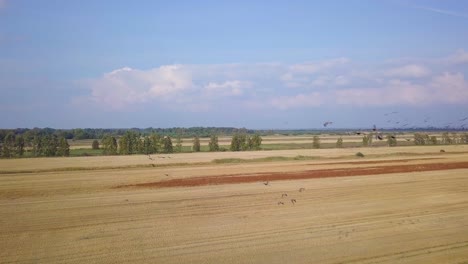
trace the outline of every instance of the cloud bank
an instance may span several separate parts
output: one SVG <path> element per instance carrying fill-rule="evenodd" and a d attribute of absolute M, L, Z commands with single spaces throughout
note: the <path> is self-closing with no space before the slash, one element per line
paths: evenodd
<path fill-rule="evenodd" d="M 126 67 L 110 71 L 97 78 L 86 81 L 84 86 L 90 93 L 80 102 L 94 103 L 112 110 L 121 111 L 134 105 L 156 104 L 164 108 L 209 111 L 216 107 L 244 107 L 283 110 L 297 108 L 311 108 L 327 105 L 343 105 L 365 107 L 392 106 L 425 106 L 433 104 L 468 104 L 468 83 L 465 77 L 468 66 L 468 52 L 461 49 L 452 54 L 435 60 L 416 59 L 369 65 L 343 57 L 319 61 L 309 61 L 295 64 L 273 63 L 190 65 L 165 65 L 145 70 Z"/>

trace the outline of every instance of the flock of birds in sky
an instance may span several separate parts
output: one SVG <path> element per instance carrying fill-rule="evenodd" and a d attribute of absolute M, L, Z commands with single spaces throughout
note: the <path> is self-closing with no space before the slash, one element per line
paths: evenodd
<path fill-rule="evenodd" d="M 425 127 L 429 129 L 432 128 L 441 127 L 431 122 L 433 121 L 429 116 L 424 117 L 423 121 L 423 125 L 415 125 L 411 126 L 411 124 L 407 118 L 402 118 L 397 110 L 392 112 L 386 113 L 384 115 L 387 119 L 386 121 L 387 127 L 395 129 L 412 129 L 421 128 Z M 441 128 L 448 129 L 468 129 L 468 116 L 443 124 Z M 331 121 L 327 121 L 323 123 L 323 127 L 326 128 L 335 123 Z M 374 127 L 375 129 L 375 124 Z"/>
<path fill-rule="evenodd" d="M 395 130 L 396 128 L 403 129 L 414 129 L 418 127 L 416 126 L 409 127 L 411 123 L 408 123 L 408 119 L 402 119 L 398 116 L 399 112 L 395 111 L 383 114 L 388 118 L 386 121 L 389 125 L 393 124 Z M 445 129 L 458 128 L 463 130 L 468 127 L 468 116 L 457 120 L 453 122 L 446 123 L 444 126 Z M 371 132 L 355 131 L 353 133 L 349 132 L 348 135 L 354 134 L 357 135 L 366 135 L 369 133 L 375 134 L 375 138 L 379 140 L 383 140 L 384 138 L 383 134 L 378 130 L 376 125 L 374 124 Z M 430 124 L 431 118 L 426 116 L 423 121 L 427 128 L 434 128 L 434 126 Z M 326 128 L 335 123 L 331 121 L 327 121 L 323 123 L 323 127 Z M 390 135 L 391 139 L 396 139 L 395 135 Z M 406 139 L 406 141 L 410 141 L 412 139 Z"/>

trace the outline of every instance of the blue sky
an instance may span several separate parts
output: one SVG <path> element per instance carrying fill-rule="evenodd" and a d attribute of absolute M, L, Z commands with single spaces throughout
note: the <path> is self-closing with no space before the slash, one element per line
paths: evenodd
<path fill-rule="evenodd" d="M 48 1 L 0 0 L 0 128 L 33 127 L 71 128 L 78 127 L 120 127 L 229 126 L 255 128 L 320 128 L 325 121 L 333 121 L 332 127 L 369 127 L 375 124 L 381 127 L 422 126 L 461 126 L 468 121 L 459 121 L 468 115 L 468 3 L 464 1 L 399 1 L 395 0 L 369 1 L 88 1 Z"/>

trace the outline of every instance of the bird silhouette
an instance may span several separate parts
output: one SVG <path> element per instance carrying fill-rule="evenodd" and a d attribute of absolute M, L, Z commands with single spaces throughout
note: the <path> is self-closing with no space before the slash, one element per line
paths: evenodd
<path fill-rule="evenodd" d="M 322 126 L 327 127 L 329 125 L 333 124 L 333 122 L 329 121 L 326 122 L 322 124 L 324 125 Z"/>

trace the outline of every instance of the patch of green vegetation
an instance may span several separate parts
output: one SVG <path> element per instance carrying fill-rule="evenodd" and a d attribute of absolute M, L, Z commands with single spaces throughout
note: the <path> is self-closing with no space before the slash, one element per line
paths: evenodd
<path fill-rule="evenodd" d="M 299 155 L 294 157 L 274 156 L 261 158 L 247 159 L 234 158 L 218 159 L 213 160 L 212 163 L 218 164 L 237 163 L 241 163 L 262 162 L 267 162 L 284 161 L 305 160 L 309 160 L 318 159 L 318 157 L 310 156 L 305 156 Z"/>
<path fill-rule="evenodd" d="M 103 151 L 101 149 L 83 148 L 81 149 L 70 149 L 70 157 L 85 156 L 101 156 L 103 155 Z"/>

